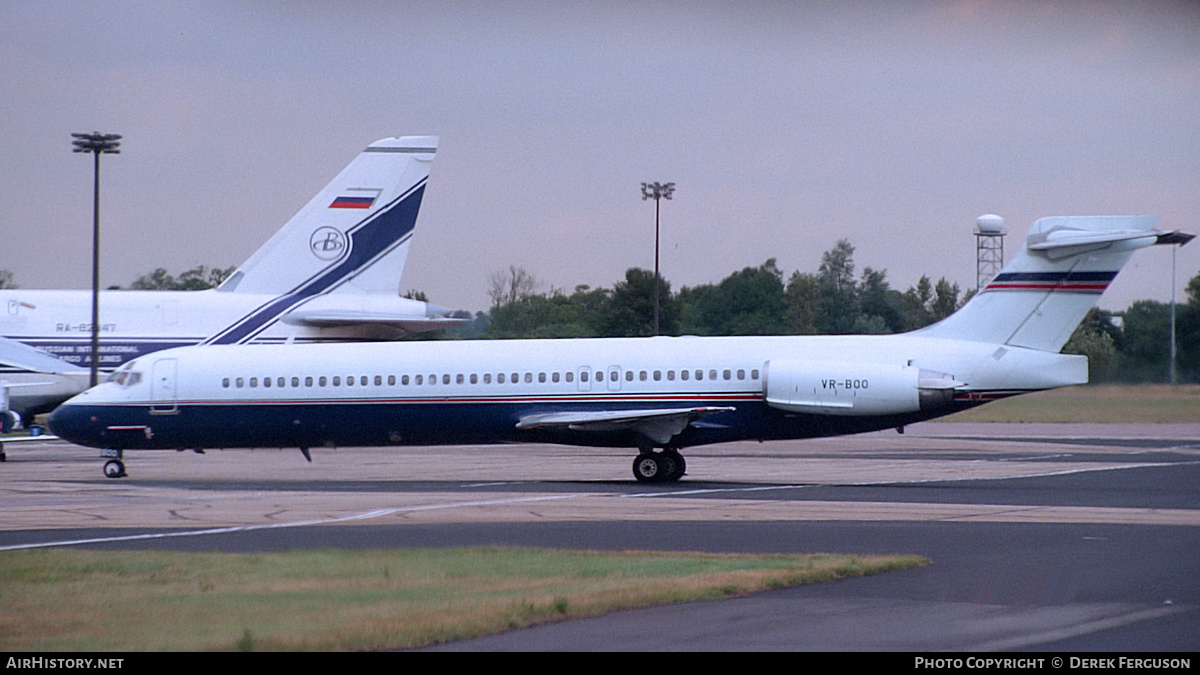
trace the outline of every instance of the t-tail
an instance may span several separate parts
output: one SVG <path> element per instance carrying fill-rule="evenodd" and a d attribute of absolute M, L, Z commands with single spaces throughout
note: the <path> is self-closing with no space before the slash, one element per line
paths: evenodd
<path fill-rule="evenodd" d="M 1165 232 L 1155 229 L 1157 216 L 1068 216 L 1042 218 L 1035 222 L 1018 253 L 1009 264 L 961 309 L 944 320 L 917 332 L 921 336 L 976 341 L 1058 353 L 1135 250 L 1158 244 L 1184 244 L 1193 236 L 1179 232 Z"/>
<path fill-rule="evenodd" d="M 396 293 L 430 169 L 439 142 L 436 136 L 410 136 L 378 140 L 365 149 L 335 178 L 228 278 L 217 290 L 230 292 L 309 296 L 340 290 Z"/>

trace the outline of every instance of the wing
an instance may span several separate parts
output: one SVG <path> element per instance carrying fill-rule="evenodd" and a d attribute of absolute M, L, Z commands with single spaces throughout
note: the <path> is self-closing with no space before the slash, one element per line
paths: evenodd
<path fill-rule="evenodd" d="M 609 431 L 632 430 L 639 432 L 656 442 L 664 444 L 694 421 L 716 413 L 734 411 L 732 407 L 711 406 L 682 409 L 656 409 L 550 413 L 529 415 L 520 419 L 517 425 L 518 429 L 557 427 L 580 431 Z"/>
<path fill-rule="evenodd" d="M 89 373 L 89 370 L 73 364 L 68 363 L 52 355 L 12 339 L 0 337 L 0 364 L 33 372 L 52 374 L 66 374 Z"/>

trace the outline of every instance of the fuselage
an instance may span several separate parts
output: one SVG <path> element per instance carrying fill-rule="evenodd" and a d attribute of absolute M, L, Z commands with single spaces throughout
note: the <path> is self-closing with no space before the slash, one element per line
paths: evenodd
<path fill-rule="evenodd" d="M 1001 396 L 1086 382 L 1086 359 L 985 343 L 901 335 L 881 336 L 611 338 L 607 339 L 415 342 L 237 347 L 207 346 L 162 351 L 126 364 L 110 381 L 68 401 L 50 417 L 51 430 L 69 440 L 88 446 L 127 449 L 481 443 L 533 440 L 585 445 L 638 446 L 643 442 L 632 429 L 576 425 L 518 428 L 530 416 L 567 412 L 589 413 L 717 407 L 725 409 L 687 426 L 673 438 L 677 447 L 745 439 L 804 438 L 889 428 L 948 414 Z M 920 386 L 946 387 L 948 395 L 931 404 L 917 393 Z M 918 385 L 931 380 L 952 385 Z"/>

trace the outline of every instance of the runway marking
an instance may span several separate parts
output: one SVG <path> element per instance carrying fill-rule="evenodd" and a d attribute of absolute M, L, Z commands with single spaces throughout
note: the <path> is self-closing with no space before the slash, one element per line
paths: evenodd
<path fill-rule="evenodd" d="M 396 514 L 445 509 L 485 506 L 508 505 L 522 503 L 542 502 L 586 496 L 596 496 L 580 493 L 568 495 L 550 495 L 542 496 L 415 506 L 411 506 L 377 509 L 362 513 L 344 516 L 284 523 L 232 526 L 200 530 L 160 533 L 150 533 L 49 542 L 38 542 L 14 545 L 0 546 L 0 551 L 4 551 L 117 542 L 181 537 L 204 536 L 208 535 L 333 524 L 374 519 Z"/>
<path fill-rule="evenodd" d="M 2 551 L 199 536 L 334 524 L 371 520 L 395 515 L 480 507 L 499 507 L 523 504 L 546 503 L 588 498 L 644 499 L 679 498 L 720 493 L 747 493 L 786 490 L 810 489 L 830 486 L 813 482 L 781 485 L 738 487 L 682 489 L 660 489 L 622 494 L 591 492 L 502 498 L 380 508 L 342 516 L 310 519 L 288 522 L 227 526 L 195 530 L 138 534 L 0 546 Z M 841 486 L 863 486 L 941 482 L 963 482 L 1064 475 L 1083 472 L 1152 467 L 1175 466 L 1181 463 L 1147 463 L 1070 469 L 1007 477 L 934 478 L 922 480 L 892 480 L 837 483 Z M 972 510 L 968 513 L 945 513 L 922 516 L 951 520 L 991 519 L 1007 514 L 1011 521 L 1016 514 L 1035 514 L 1055 511 L 1055 507 L 1040 505 L 957 505 Z M 910 510 L 919 508 L 914 504 L 899 505 L 885 502 L 828 502 L 829 506 L 854 511 L 864 506 L 874 512 L 885 512 L 890 519 L 899 516 L 892 509 L 900 507 Z M 473 486 L 512 484 L 508 482 L 478 483 Z M 823 503 L 805 503 L 808 509 L 820 508 Z M 1161 510 L 1150 510 L 1163 516 L 1171 515 Z M 1085 509 L 1089 511 L 1112 511 L 1112 509 Z M 936 505 L 943 510 L 952 505 Z M 748 506 L 763 506 L 768 502 Z M 855 517 L 862 519 L 864 514 L 860 513 Z M 1197 464 L 1199 460 L 1183 464 Z M 787 517 L 797 517 L 794 512 Z"/>
<path fill-rule="evenodd" d="M 1101 631 L 1163 617 L 1185 611 L 1191 611 L 1193 607 L 1172 605 L 1145 609 L 1113 605 L 1114 615 L 1081 622 L 1076 625 L 1009 638 L 998 639 L 970 646 L 971 651 L 982 652 L 996 652 L 1028 649 L 1034 646 L 1080 636 L 1088 635 Z M 1106 609 L 1110 606 L 1101 606 Z"/>

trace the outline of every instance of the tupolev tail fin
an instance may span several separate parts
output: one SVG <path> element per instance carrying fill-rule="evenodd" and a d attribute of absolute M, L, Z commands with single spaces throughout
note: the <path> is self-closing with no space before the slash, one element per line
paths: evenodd
<path fill-rule="evenodd" d="M 398 295 L 400 279 L 430 169 L 439 142 L 436 136 L 410 136 L 383 139 L 371 144 L 217 289 L 224 292 L 255 293 L 308 297 L 336 291 L 385 292 Z"/>

